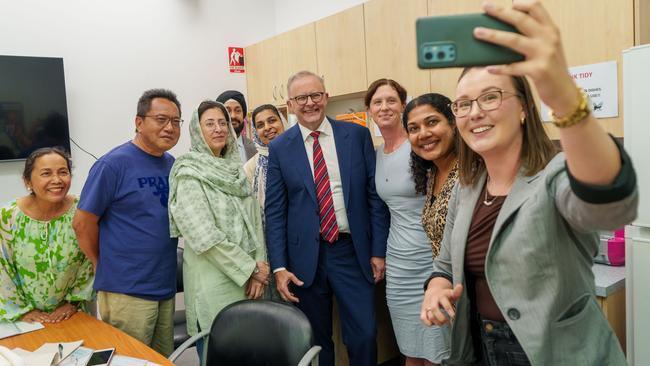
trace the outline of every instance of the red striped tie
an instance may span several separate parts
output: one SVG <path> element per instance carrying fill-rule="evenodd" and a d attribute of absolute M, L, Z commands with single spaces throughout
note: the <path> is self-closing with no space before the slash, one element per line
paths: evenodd
<path fill-rule="evenodd" d="M 314 180 L 316 188 L 316 196 L 319 204 L 320 224 L 320 232 L 322 236 L 327 242 L 332 243 L 338 239 L 339 229 L 336 218 L 333 202 L 333 198 L 330 185 L 330 181 L 321 146 L 318 139 L 321 132 L 316 131 L 309 134 L 314 138 L 313 147 L 313 158 Z"/>

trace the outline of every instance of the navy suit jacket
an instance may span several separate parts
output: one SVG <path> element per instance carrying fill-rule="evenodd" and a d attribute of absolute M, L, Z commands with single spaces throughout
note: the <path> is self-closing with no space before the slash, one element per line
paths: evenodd
<path fill-rule="evenodd" d="M 269 162 L 266 185 L 266 201 L 265 206 L 267 247 L 271 268 L 285 267 L 303 281 L 306 288 L 313 282 L 317 267 L 320 241 L 320 233 L 319 208 L 317 202 L 313 177 L 299 126 L 297 124 L 271 142 L 269 149 Z M 376 193 L 375 184 L 375 153 L 368 128 L 351 123 L 329 119 L 333 131 L 348 221 L 356 256 L 361 270 L 368 281 L 373 283 L 370 257 L 385 257 L 389 223 L 389 214 L 386 206 Z"/>

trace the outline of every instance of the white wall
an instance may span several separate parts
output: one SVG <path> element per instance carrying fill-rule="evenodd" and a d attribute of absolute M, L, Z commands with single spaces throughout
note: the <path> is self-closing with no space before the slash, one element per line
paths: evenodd
<path fill-rule="evenodd" d="M 87 0 L 0 0 L 2 19 L 0 23 L 0 54 L 13 55 L 63 57 L 65 73 L 71 137 L 83 147 L 98 156 L 133 137 L 133 122 L 137 100 L 144 90 L 156 87 L 169 88 L 178 94 L 184 118 L 188 120 L 194 108 L 205 98 L 214 98 L 224 89 L 238 89 L 245 93 L 245 75 L 230 74 L 227 69 L 227 46 L 244 46 L 275 35 L 274 2 L 263 0 L 215 1 L 211 0 L 117 0 L 109 1 Z M 23 162 L 0 163 L 0 204 L 26 193 L 20 178 Z M 71 193 L 79 194 L 94 159 L 72 146 L 72 151 L 75 167 Z M 184 125 L 180 142 L 171 152 L 177 156 L 189 149 L 188 125 Z"/>
<path fill-rule="evenodd" d="M 275 26 L 277 34 L 281 33 L 331 15 L 367 1 L 368 0 L 338 0 L 316 1 L 294 0 L 275 0 Z"/>

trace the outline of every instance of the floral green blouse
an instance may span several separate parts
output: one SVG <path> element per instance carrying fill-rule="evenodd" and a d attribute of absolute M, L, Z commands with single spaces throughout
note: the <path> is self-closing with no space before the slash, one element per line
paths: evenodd
<path fill-rule="evenodd" d="M 94 295 L 92 287 L 94 276 L 92 264 L 80 250 L 72 225 L 72 221 L 78 201 L 76 197 L 73 205 L 65 214 L 48 222 L 36 220 L 26 215 L 19 209 L 15 200 L 0 210 L 0 320 L 14 321 L 33 309 L 49 312 L 54 310 L 65 301 L 72 302 L 91 300 Z"/>

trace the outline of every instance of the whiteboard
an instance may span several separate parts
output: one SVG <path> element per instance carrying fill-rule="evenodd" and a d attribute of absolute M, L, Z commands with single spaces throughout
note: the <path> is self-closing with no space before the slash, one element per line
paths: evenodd
<path fill-rule="evenodd" d="M 640 198 L 638 216 L 633 224 L 639 226 L 650 227 L 650 45 L 643 45 L 623 51 L 623 90 L 624 142 L 625 148 L 631 157 L 636 171 Z"/>

